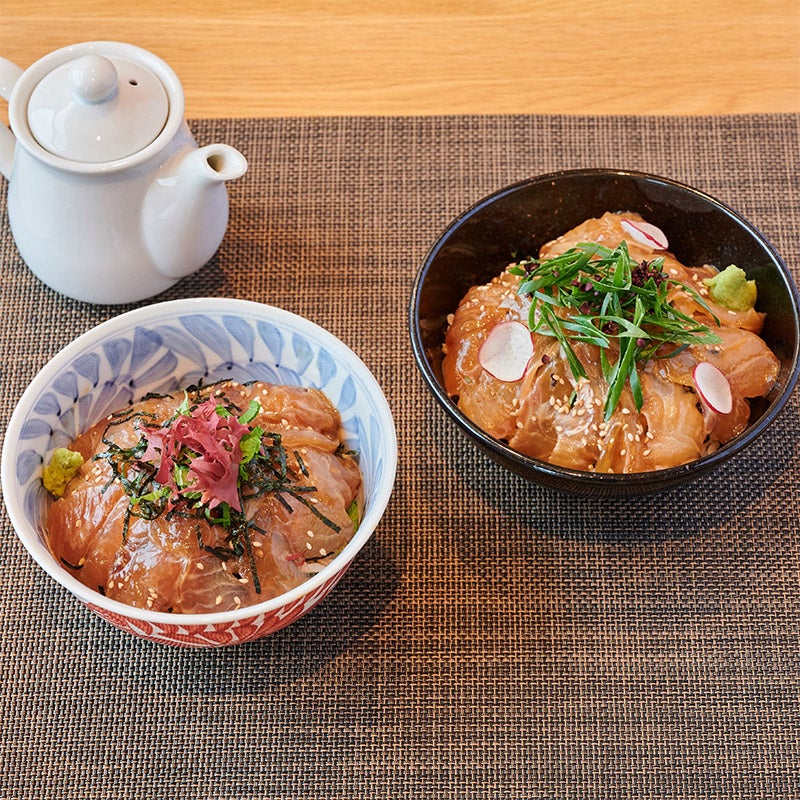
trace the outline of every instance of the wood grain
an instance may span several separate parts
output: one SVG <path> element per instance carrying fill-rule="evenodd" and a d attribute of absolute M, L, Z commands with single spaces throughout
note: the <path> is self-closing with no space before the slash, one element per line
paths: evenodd
<path fill-rule="evenodd" d="M 224 3 L 208 0 L 141 0 L 128 4 L 94 0 L 2 0 L 0 7 L 0 53 L 23 67 L 55 48 L 83 40 L 110 39 L 130 42 L 156 52 L 176 70 L 185 88 L 188 117 L 457 114 L 468 113 L 649 114 L 708 114 L 800 111 L 800 2 L 796 0 L 654 0 L 645 4 L 618 0 L 563 0 L 523 2 L 519 0 L 359 2 L 347 0 L 234 0 Z"/>

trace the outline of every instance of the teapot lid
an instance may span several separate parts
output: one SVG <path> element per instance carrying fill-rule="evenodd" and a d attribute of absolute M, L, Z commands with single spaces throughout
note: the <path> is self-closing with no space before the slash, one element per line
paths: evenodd
<path fill-rule="evenodd" d="M 164 128 L 169 111 L 169 99 L 163 84 L 153 72 L 141 63 L 123 58 L 89 54 L 60 65 L 42 78 L 31 94 L 28 106 L 28 124 L 34 137 L 43 148 L 56 155 L 74 161 L 89 163 L 100 163 L 124 158 L 138 152 L 152 142 Z"/>

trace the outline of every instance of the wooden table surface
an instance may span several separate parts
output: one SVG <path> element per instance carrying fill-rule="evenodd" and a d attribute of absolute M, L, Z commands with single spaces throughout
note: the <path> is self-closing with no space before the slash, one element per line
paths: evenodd
<path fill-rule="evenodd" d="M 654 0 L 644 3 L 621 0 L 402 0 L 395 2 L 340 0 L 192 0 L 138 0 L 134 3 L 110 3 L 105 0 L 2 0 L 0 7 L 0 54 L 25 67 L 55 48 L 85 40 L 108 39 L 131 42 L 157 53 L 175 69 L 184 85 L 189 118 L 332 115 L 394 115 L 486 113 L 629 114 L 710 114 L 800 111 L 800 0 Z"/>

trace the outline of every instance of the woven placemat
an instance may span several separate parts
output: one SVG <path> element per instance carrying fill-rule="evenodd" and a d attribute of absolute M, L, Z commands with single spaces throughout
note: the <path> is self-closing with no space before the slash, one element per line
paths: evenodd
<path fill-rule="evenodd" d="M 0 644 L 2 651 L 0 798 L 681 798 L 769 800 L 800 796 L 800 477 L 797 398 L 746 456 L 699 484 L 658 497 L 620 502 L 584 501 L 527 484 L 471 450 L 438 410 L 415 370 L 405 316 L 413 277 L 429 246 L 452 217 L 494 189 L 536 174 L 564 168 L 613 167 L 648 171 L 686 182 L 726 202 L 763 231 L 793 269 L 800 270 L 800 114 L 703 118 L 539 117 L 330 118 L 192 121 L 199 142 L 226 141 L 249 159 L 248 175 L 229 186 L 231 217 L 227 236 L 210 265 L 157 299 L 210 295 L 260 300 L 309 317 L 351 345 L 383 384 L 397 422 L 401 458 L 396 489 L 385 519 L 343 580 L 323 604 L 290 628 L 249 645 L 212 651 L 173 650 L 125 635 L 90 614 L 34 566 L 0 511 Z M 88 306 L 56 295 L 32 277 L 15 250 L 8 227 L 5 181 L 0 181 L 0 417 L 4 425 L 26 383 L 61 346 L 96 323 L 131 307 Z"/>

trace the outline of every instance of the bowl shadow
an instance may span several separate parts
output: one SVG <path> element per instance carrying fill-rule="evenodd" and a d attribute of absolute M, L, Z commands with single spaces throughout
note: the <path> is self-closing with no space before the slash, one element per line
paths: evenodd
<path fill-rule="evenodd" d="M 565 540 L 593 542 L 646 543 L 693 537 L 724 525 L 739 516 L 743 509 L 766 502 L 783 474 L 796 467 L 798 456 L 791 444 L 794 438 L 794 428 L 789 417 L 799 414 L 794 402 L 777 417 L 761 444 L 682 485 L 643 495 L 606 498 L 591 497 L 547 487 L 510 473 L 483 452 L 478 455 L 486 469 L 474 469 L 475 452 L 465 441 L 454 441 L 454 436 L 438 443 L 441 458 L 449 461 L 468 494 L 477 496 L 484 505 L 492 509 L 499 526 Z M 470 525 L 461 525 L 456 521 L 453 526 L 463 530 L 475 529 Z M 509 502 L 509 498 L 524 498 L 524 502 Z M 486 481 L 487 471 L 494 480 Z M 516 547 L 515 538 L 508 545 Z"/>
<path fill-rule="evenodd" d="M 238 645 L 205 649 L 185 648 L 154 643 L 117 630 L 99 618 L 91 615 L 97 634 L 83 638 L 84 657 L 92 663 L 105 662 L 105 668 L 111 672 L 116 668 L 118 679 L 145 685 L 158 675 L 160 691 L 191 695 L 263 694 L 273 688 L 292 684 L 315 674 L 351 647 L 377 624 L 385 607 L 396 593 L 399 581 L 397 568 L 385 546 L 372 537 L 364 546 L 336 586 L 308 613 L 283 629 L 254 641 Z M 114 653 L 113 659 L 108 658 L 109 651 Z M 78 613 L 91 613 L 81 608 Z"/>

